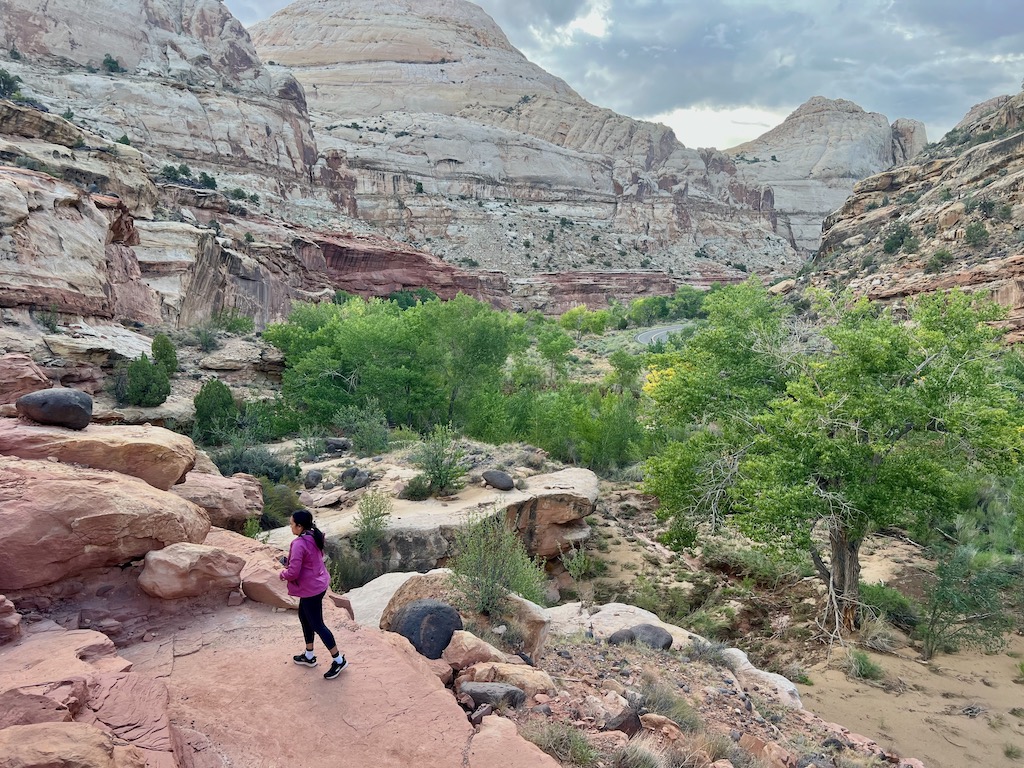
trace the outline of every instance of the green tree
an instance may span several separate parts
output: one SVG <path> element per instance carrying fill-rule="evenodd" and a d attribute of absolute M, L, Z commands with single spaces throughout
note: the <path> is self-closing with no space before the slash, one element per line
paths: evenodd
<path fill-rule="evenodd" d="M 177 371 L 178 367 L 178 360 L 175 348 L 169 337 L 164 334 L 158 334 L 153 339 L 152 346 L 153 360 L 162 367 L 169 377 Z"/>
<path fill-rule="evenodd" d="M 208 444 L 219 444 L 233 431 L 238 419 L 238 409 L 230 390 L 227 385 L 217 379 L 211 379 L 204 383 L 194 399 L 195 414 L 194 435 L 197 442 Z"/>
<path fill-rule="evenodd" d="M 11 75 L 6 69 L 0 68 L 0 98 L 13 99 L 17 99 L 20 95 L 19 86 L 22 81 L 20 77 L 16 75 Z"/>
<path fill-rule="evenodd" d="M 870 531 L 890 525 L 928 530 L 968 506 L 978 475 L 1007 473 L 1022 455 L 1021 407 L 1008 385 L 994 321 L 1004 315 L 997 306 L 957 293 L 922 298 L 911 306 L 909 323 L 862 300 L 835 312 L 817 344 L 801 351 L 796 340 L 777 331 L 752 333 L 751 314 L 776 315 L 765 296 L 739 303 L 729 300 L 733 313 L 718 314 L 731 289 L 708 301 L 710 327 L 695 334 L 678 356 L 658 361 L 646 387 L 656 402 L 655 422 L 677 430 L 663 452 L 648 462 L 646 488 L 661 497 L 664 512 L 675 516 L 673 531 L 679 544 L 692 541 L 696 521 L 735 526 L 751 537 L 788 549 L 807 549 L 830 592 L 829 617 L 839 629 L 852 629 L 857 615 L 861 543 Z M 818 530 L 828 539 L 828 563 L 814 545 Z"/>
<path fill-rule="evenodd" d="M 611 313 L 606 310 L 590 311 L 586 305 L 578 305 L 564 313 L 559 319 L 558 323 L 565 330 L 575 334 L 576 339 L 578 343 L 586 333 L 597 335 L 603 334 L 611 319 Z"/>
<path fill-rule="evenodd" d="M 127 368 L 127 384 L 124 397 L 127 404 L 145 407 L 152 407 L 162 404 L 170 394 L 170 383 L 166 372 L 162 366 L 152 362 L 144 353 L 140 358 L 132 361 Z"/>

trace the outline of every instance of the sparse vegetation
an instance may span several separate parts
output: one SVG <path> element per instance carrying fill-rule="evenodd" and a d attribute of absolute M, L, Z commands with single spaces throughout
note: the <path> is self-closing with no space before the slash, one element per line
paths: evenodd
<path fill-rule="evenodd" d="M 846 662 L 846 670 L 849 677 L 861 680 L 871 680 L 875 681 L 880 680 L 884 677 L 884 671 L 878 664 L 874 662 L 866 652 L 862 650 L 850 648 Z"/>
<path fill-rule="evenodd" d="M 121 65 L 118 59 L 114 57 L 109 53 L 105 53 L 102 63 L 103 68 L 109 73 L 113 73 L 113 74 L 125 72 L 125 70 Z"/>
<path fill-rule="evenodd" d="M 178 369 L 178 359 L 176 350 L 173 343 L 167 335 L 160 333 L 153 338 L 152 347 L 153 361 L 161 366 L 169 377 L 173 375 Z"/>
<path fill-rule="evenodd" d="M 598 764 L 599 753 L 589 742 L 585 734 L 568 723 L 552 720 L 529 720 L 521 728 L 520 734 L 564 765 L 580 768 L 589 768 Z"/>
<path fill-rule="evenodd" d="M 424 440 L 422 445 L 413 458 L 413 463 L 428 478 L 433 495 L 448 495 L 462 487 L 462 478 L 467 470 L 464 461 L 465 453 L 458 435 L 450 424 L 436 426 Z"/>
<path fill-rule="evenodd" d="M 465 598 L 467 606 L 475 612 L 491 616 L 500 615 L 508 593 L 513 593 L 537 603 L 543 603 L 544 570 L 529 556 L 517 532 L 508 527 L 502 516 L 497 514 L 489 516 L 483 515 L 472 519 L 455 533 L 454 556 L 450 562 L 453 584 Z"/>
<path fill-rule="evenodd" d="M 965 231 L 964 242 L 969 246 L 973 248 L 979 248 L 988 245 L 989 241 L 989 233 L 986 226 L 983 222 L 973 222 L 968 224 Z"/>
<path fill-rule="evenodd" d="M 354 545 L 364 560 L 368 560 L 374 551 L 384 541 L 386 532 L 391 516 L 393 506 L 390 497 L 383 493 L 371 492 L 361 498 L 358 505 L 358 512 L 355 518 L 355 526 Z"/>

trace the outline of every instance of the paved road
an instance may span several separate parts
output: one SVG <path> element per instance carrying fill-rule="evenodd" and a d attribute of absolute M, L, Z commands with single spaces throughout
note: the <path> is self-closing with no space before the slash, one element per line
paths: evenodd
<path fill-rule="evenodd" d="M 687 323 L 656 327 L 646 330 L 636 335 L 637 342 L 647 345 L 653 344 L 659 340 L 666 340 L 669 334 L 678 331 L 687 326 Z"/>

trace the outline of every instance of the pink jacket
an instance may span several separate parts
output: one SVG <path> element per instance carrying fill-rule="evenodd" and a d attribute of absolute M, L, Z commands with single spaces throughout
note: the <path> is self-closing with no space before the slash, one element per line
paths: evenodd
<path fill-rule="evenodd" d="M 287 581 L 287 590 L 289 595 L 299 597 L 311 597 L 322 593 L 329 587 L 330 577 L 325 565 L 322 552 L 318 548 L 312 535 L 303 534 L 295 538 L 290 545 L 287 567 L 279 575 L 281 579 Z"/>

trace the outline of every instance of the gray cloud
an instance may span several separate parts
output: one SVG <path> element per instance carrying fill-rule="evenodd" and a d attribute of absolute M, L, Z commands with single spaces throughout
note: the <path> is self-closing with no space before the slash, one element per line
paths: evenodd
<path fill-rule="evenodd" d="M 566 81 L 587 100 L 629 115 L 645 116 L 693 106 L 724 109 L 746 106 L 789 111 L 814 95 L 848 99 L 890 118 L 911 117 L 927 123 L 932 140 L 959 120 L 972 105 L 998 94 L 1018 92 L 1024 70 L 1024 25 L 1018 24 L 1007 0 L 795 0 L 719 0 L 710 4 L 691 0 L 477 0 L 528 58 Z M 247 25 L 288 4 L 285 0 L 225 0 L 232 12 Z M 578 31 L 569 39 L 558 31 L 596 6 L 605 8 L 606 34 L 599 39 Z"/>

